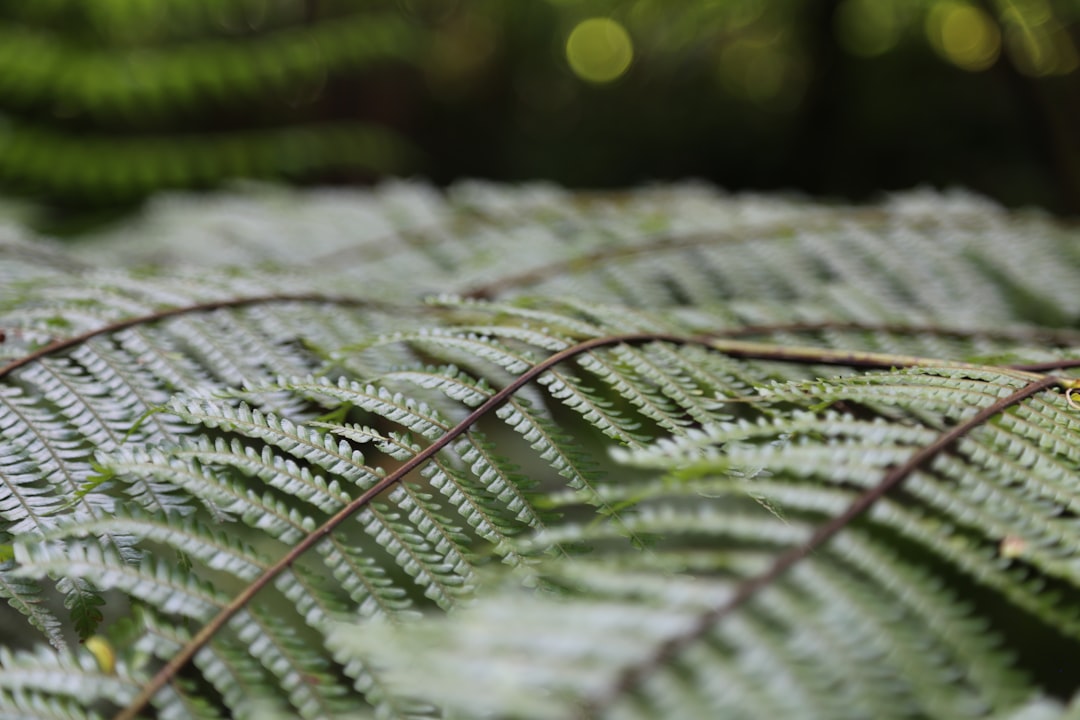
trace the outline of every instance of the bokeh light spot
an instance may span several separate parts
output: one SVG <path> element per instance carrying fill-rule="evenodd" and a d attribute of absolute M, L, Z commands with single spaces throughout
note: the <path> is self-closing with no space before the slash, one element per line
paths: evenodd
<path fill-rule="evenodd" d="M 1001 48 L 1001 34 L 994 20 L 979 8 L 964 2 L 937 2 L 927 17 L 926 30 L 929 40 L 935 51 L 945 59 L 963 69 L 975 72 L 984 70 L 992 66 L 999 56 Z"/>
<path fill-rule="evenodd" d="M 837 37 L 842 47 L 851 54 L 864 57 L 872 57 L 881 55 L 891 50 L 898 44 L 902 29 L 898 11 L 892 0 L 845 0 L 837 9 L 834 19 L 834 26 Z"/>
<path fill-rule="evenodd" d="M 1007 22 L 1027 27 L 1035 27 L 1054 20 L 1054 14 L 1047 0 L 1011 0 L 1003 5 L 1001 12 L 1001 18 Z"/>
<path fill-rule="evenodd" d="M 566 54 L 570 67 L 576 75 L 587 81 L 595 83 L 607 83 L 615 80 L 626 72 L 633 60 L 633 46 L 629 35 L 622 25 L 609 18 L 591 18 L 580 23 L 571 31 L 566 44 Z"/>
<path fill-rule="evenodd" d="M 1033 76 L 1064 75 L 1075 71 L 1080 64 L 1080 58 L 1067 31 L 1054 21 L 1038 25 L 1025 25 L 1011 24 L 1006 28 L 1005 45 L 1009 54 L 1019 71 L 1026 75 Z"/>

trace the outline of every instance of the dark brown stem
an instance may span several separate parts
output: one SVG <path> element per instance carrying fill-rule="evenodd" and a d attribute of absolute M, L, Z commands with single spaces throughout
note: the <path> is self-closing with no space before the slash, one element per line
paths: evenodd
<path fill-rule="evenodd" d="M 1050 370 L 1057 370 L 1075 368 L 1080 367 L 1080 359 L 1073 358 L 1062 359 L 1033 363 L 1008 365 L 1010 369 L 1032 372 L 1044 372 Z"/>
<path fill-rule="evenodd" d="M 578 355 L 600 347 L 622 344 L 638 344 L 657 341 L 666 341 L 678 343 L 698 342 L 692 339 L 654 334 L 639 334 L 597 338 L 573 346 L 551 356 L 529 369 L 478 407 L 464 419 L 422 451 L 415 455 L 351 502 L 307 536 L 240 593 L 194 636 L 148 683 L 134 700 L 115 716 L 113 720 L 135 720 L 156 693 L 169 683 L 214 636 L 267 585 L 294 563 L 298 558 L 320 542 L 337 527 L 369 503 L 378 495 L 398 482 L 470 429 L 476 422 L 506 401 L 522 387 L 552 367 Z"/>
<path fill-rule="evenodd" d="M 801 334 L 828 331 L 879 333 L 894 335 L 925 335 L 961 339 L 979 338 L 1034 342 L 1047 342 L 1062 346 L 1080 345 L 1080 332 L 1074 330 L 1039 328 L 964 328 L 932 326 L 847 322 L 817 322 L 813 323 L 785 323 L 770 325 L 750 325 L 709 333 L 718 337 L 732 337 L 765 336 L 784 333 Z"/>
<path fill-rule="evenodd" d="M 719 232 L 659 236 L 651 241 L 629 246 L 616 246 L 605 248 L 571 259 L 543 265 L 481 285 L 463 290 L 461 296 L 473 299 L 495 299 L 502 291 L 532 286 L 560 276 L 577 274 L 588 268 L 614 260 L 637 257 L 714 244 L 721 242 L 740 243 L 763 237 L 775 236 L 778 230 L 786 228 L 788 224 L 780 224 L 773 227 L 736 235 Z M 858 216 L 868 219 L 881 216 L 880 211 L 863 209 L 851 211 L 851 217 Z"/>
<path fill-rule="evenodd" d="M 631 246 L 620 246 L 602 249 L 573 259 L 546 264 L 482 285 L 475 286 L 462 292 L 462 296 L 471 299 L 494 299 L 504 290 L 520 288 L 538 284 L 548 279 L 574 273 L 582 269 L 613 260 L 694 247 L 714 243 L 722 239 L 735 241 L 743 239 L 719 233 L 689 235 L 681 237 L 663 237 L 654 242 Z"/>
<path fill-rule="evenodd" d="M 0 379 L 20 368 L 48 356 L 73 348 L 99 336 L 110 334 L 141 325 L 151 324 L 178 316 L 210 312 L 214 310 L 280 303 L 312 303 L 364 307 L 383 307 L 379 303 L 358 298 L 315 294 L 274 294 L 208 302 L 172 308 L 134 317 L 108 324 L 72 337 L 57 340 L 0 367 Z"/>
<path fill-rule="evenodd" d="M 857 497 L 843 512 L 817 528 L 807 541 L 790 549 L 779 556 L 767 570 L 742 582 L 727 602 L 701 614 L 694 626 L 685 632 L 664 642 L 649 658 L 624 670 L 613 687 L 602 697 L 592 699 L 582 707 L 582 717 L 598 717 L 602 708 L 608 706 L 625 693 L 631 691 L 648 675 L 664 666 L 689 645 L 708 634 L 721 620 L 753 598 L 758 592 L 775 582 L 792 567 L 809 556 L 900 484 L 920 467 L 947 449 L 965 435 L 1003 411 L 1035 394 L 1058 384 L 1058 378 L 1048 376 L 1030 382 L 1015 392 L 982 410 L 971 418 L 938 437 L 936 441 L 916 452 L 908 461 L 892 470 L 876 485 Z"/>
<path fill-rule="evenodd" d="M 590 339 L 556 353 L 530 368 L 475 409 L 463 420 L 344 507 L 296 545 L 235 597 L 160 669 L 132 702 L 115 716 L 114 720 L 135 720 L 156 693 L 172 680 L 212 638 L 265 587 L 336 528 L 382 493 L 426 462 L 471 428 L 478 421 L 508 400 L 513 394 L 551 368 L 574 357 L 601 347 L 656 342 L 703 345 L 733 356 L 798 363 L 892 367 L 919 365 L 950 365 L 947 361 L 868 354 L 847 354 L 822 350 L 818 355 L 812 349 L 792 349 L 732 341 L 725 342 L 711 337 L 690 337 L 662 334 L 628 334 Z M 945 447 L 973 425 L 973 421 L 959 426 L 932 447 L 936 453 L 939 446 Z M 1037 378 L 1028 388 L 1039 386 L 1022 397 L 1060 382 L 1056 377 Z M 822 542 L 850 519 L 846 513 L 836 520 L 837 525 L 817 542 Z M 775 571 L 776 576 L 800 557 L 792 557 L 785 566 Z M 1011 403 L 1003 401 L 992 406 L 995 412 Z M 920 454 L 912 469 L 927 458 Z M 989 416 L 986 410 L 976 417 Z M 981 366 L 961 365 L 970 368 Z M 760 582 L 766 584 L 770 577 Z"/>

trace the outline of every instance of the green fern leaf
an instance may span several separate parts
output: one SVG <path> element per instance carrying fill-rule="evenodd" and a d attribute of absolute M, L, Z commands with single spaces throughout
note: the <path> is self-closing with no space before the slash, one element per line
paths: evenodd
<path fill-rule="evenodd" d="M 52 717 L 537 717 L 1065 718 L 1075 716 L 1080 682 L 1057 669 L 1080 651 L 1080 616 L 1076 615 L 1080 442 L 1077 320 L 1075 230 L 959 195 L 905 194 L 869 210 L 726 196 L 698 186 L 655 188 L 613 197 L 572 195 L 548 186 L 504 187 L 472 183 L 441 193 L 401 183 L 358 194 L 257 189 L 204 198 L 160 197 L 138 217 L 67 249 L 37 238 L 0 242 L 0 526 L 4 638 L 0 643 L 0 717 Z"/>

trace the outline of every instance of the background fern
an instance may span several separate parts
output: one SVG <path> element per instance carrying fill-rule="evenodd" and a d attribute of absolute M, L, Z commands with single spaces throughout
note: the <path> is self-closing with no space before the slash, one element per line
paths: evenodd
<path fill-rule="evenodd" d="M 43 203 L 35 223 L 71 234 L 164 188 L 206 188 L 237 177 L 349 185 L 416 171 L 440 184 L 471 176 L 508 180 L 544 177 L 571 187 L 622 187 L 645 179 L 703 177 L 730 188 L 791 188 L 828 197 L 868 198 L 879 189 L 926 183 L 973 187 L 1010 205 L 1036 204 L 1064 212 L 1080 212 L 1080 149 L 1070 129 L 1077 125 L 1078 9 L 1073 3 L 954 0 L 853 0 L 689 2 L 674 8 L 663 0 L 495 1 L 385 0 L 163 0 L 159 2 L 45 0 L 0 6 L 0 189 Z M 600 83 L 568 58 L 568 38 L 589 19 L 615 22 L 630 38 L 621 52 L 630 62 Z"/>
<path fill-rule="evenodd" d="M 21 194 L 34 194 L 70 207 L 112 205 L 140 198 L 159 187 L 207 187 L 230 177 L 327 178 L 332 175 L 369 177 L 406 170 L 416 151 L 391 128 L 375 119 L 377 99 L 367 98 L 366 113 L 343 112 L 318 98 L 339 84 L 361 94 L 372 69 L 415 62 L 424 30 L 387 2 L 250 2 L 246 0 L 212 3 L 172 0 L 163 3 L 51 2 L 11 5 L 0 12 L 0 88 L 6 120 L 0 139 L 0 180 Z"/>
<path fill-rule="evenodd" d="M 3 251 L 0 479 L 4 551 L 0 589 L 7 601 L 0 693 L 3 717 L 106 717 L 118 709 L 167 717 L 568 717 L 777 717 L 1070 717 L 1077 679 L 1067 668 L 1080 640 L 1075 605 L 1076 410 L 1050 377 L 1077 356 L 1076 231 L 1034 214 L 1009 214 L 975 196 L 911 193 L 857 210 L 719 192 L 705 185 L 664 186 L 615 196 L 470 183 L 443 193 L 399 183 L 364 193 L 251 189 L 213 198 L 162 196 L 142 216 L 67 249 L 10 228 Z M 899 484 L 857 517 L 843 514 L 891 474 Z M 956 428 L 969 432 L 909 472 L 902 468 Z M 858 369 L 866 357 L 828 351 L 885 353 L 874 369 Z M 153 673 L 191 652 L 159 688 Z M 139 693 L 150 686 L 154 711 L 143 710 Z"/>

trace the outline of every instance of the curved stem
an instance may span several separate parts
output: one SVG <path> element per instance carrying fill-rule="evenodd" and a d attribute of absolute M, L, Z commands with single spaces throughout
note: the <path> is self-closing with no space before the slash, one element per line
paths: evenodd
<path fill-rule="evenodd" d="M 663 340 L 674 342 L 689 342 L 686 338 L 648 334 L 597 338 L 575 345 L 551 356 L 529 369 L 478 407 L 464 419 L 423 450 L 415 455 L 351 502 L 308 535 L 241 592 L 189 641 L 185 644 L 175 656 L 159 670 L 132 702 L 115 716 L 113 720 L 135 720 L 157 692 L 173 679 L 216 634 L 265 587 L 295 562 L 298 558 L 320 542 L 338 526 L 371 502 L 374 498 L 431 458 L 472 427 L 476 422 L 503 403 L 522 387 L 552 367 L 568 359 L 593 349 L 609 345 L 642 343 Z"/>
<path fill-rule="evenodd" d="M 316 294 L 271 294 L 207 302 L 171 308 L 114 322 L 74 336 L 57 340 L 0 367 L 0 379 L 20 368 L 46 357 L 78 346 L 96 337 L 114 333 L 137 326 L 155 323 L 178 316 L 210 312 L 216 310 L 279 303 L 303 303 L 330 304 L 344 306 L 384 306 L 372 301 L 353 297 Z"/>
<path fill-rule="evenodd" d="M 1064 382 L 1059 378 L 1014 370 L 925 358 L 871 353 L 855 353 L 808 348 L 790 348 L 733 340 L 720 340 L 705 336 L 683 336 L 655 333 L 644 333 L 600 337 L 581 342 L 552 355 L 527 370 L 476 408 L 465 418 L 440 437 L 371 487 L 315 529 L 246 587 L 181 648 L 179 652 L 154 675 L 137 697 L 115 716 L 113 720 L 135 720 L 157 692 L 172 680 L 216 634 L 262 590 L 304 554 L 375 498 L 433 457 L 485 416 L 500 406 L 519 390 L 551 368 L 572 358 L 598 348 L 619 345 L 664 342 L 702 345 L 730 356 L 806 364 L 823 364 L 885 368 L 908 367 L 948 367 L 996 371 L 1028 381 L 1029 393 Z M 947 434 L 930 448 L 933 454 L 949 444 L 977 423 L 969 421 Z M 780 559 L 776 571 L 757 582 L 762 587 L 809 551 L 802 554 L 792 552 Z M 842 515 L 829 525 L 817 544 L 824 541 L 864 508 Z M 989 409 L 997 412 L 1009 405 L 1001 401 Z M 927 459 L 920 453 L 911 469 Z M 882 494 L 899 480 L 891 480 Z M 747 592 L 747 597 L 759 588 L 755 586 Z M 985 411 L 975 418 L 989 417 Z M 865 503 L 867 508 L 876 497 Z M 670 650 L 676 653 L 681 645 Z"/>
<path fill-rule="evenodd" d="M 1037 393 L 1059 384 L 1059 378 L 1044 376 L 1028 382 L 1018 390 L 990 405 L 969 419 L 939 436 L 935 441 L 916 452 L 903 464 L 888 472 L 880 482 L 855 498 L 844 511 L 818 527 L 806 541 L 785 551 L 764 571 L 741 582 L 727 601 L 701 614 L 691 628 L 661 644 L 650 657 L 625 669 L 614 685 L 603 695 L 590 700 L 582 707 L 581 718 L 599 717 L 601 709 L 617 701 L 620 696 L 631 691 L 648 675 L 664 666 L 689 645 L 708 634 L 720 621 L 753 598 L 760 591 L 771 585 L 796 564 L 807 558 L 841 530 L 865 512 L 922 466 L 947 449 L 968 433 L 1010 407 Z"/>

